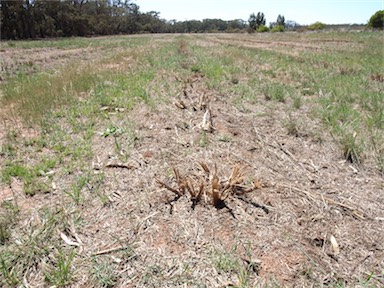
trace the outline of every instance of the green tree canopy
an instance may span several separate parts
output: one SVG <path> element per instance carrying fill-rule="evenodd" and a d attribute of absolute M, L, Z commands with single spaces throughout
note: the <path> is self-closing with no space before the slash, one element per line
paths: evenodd
<path fill-rule="evenodd" d="M 370 19 L 368 23 L 368 25 L 369 27 L 383 30 L 384 28 L 384 10 L 379 10 L 381 11 L 377 11 Z"/>
<path fill-rule="evenodd" d="M 254 30 L 257 30 L 260 26 L 264 26 L 266 22 L 266 21 L 264 13 L 260 12 L 258 12 L 256 16 L 253 12 L 250 16 L 248 21 L 249 23 L 249 27 Z"/>
<path fill-rule="evenodd" d="M 277 18 L 276 24 L 277 26 L 281 26 L 285 27 L 285 17 L 279 14 Z"/>

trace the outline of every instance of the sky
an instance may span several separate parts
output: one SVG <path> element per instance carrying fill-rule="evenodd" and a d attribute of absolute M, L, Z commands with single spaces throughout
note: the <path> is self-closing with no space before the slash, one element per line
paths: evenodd
<path fill-rule="evenodd" d="M 146 12 L 155 11 L 160 13 L 160 18 L 170 20 L 174 19 L 179 21 L 190 20 L 200 20 L 210 18 L 219 18 L 223 20 L 228 20 L 239 19 L 248 20 L 250 13 L 264 12 L 267 23 L 276 21 L 278 15 L 280 14 L 284 16 L 286 20 L 291 20 L 303 25 L 310 24 L 319 21 L 328 24 L 366 24 L 374 13 L 380 10 L 384 10 L 384 0 L 251 0 L 147 0 L 131 0 L 140 7 L 140 12 Z"/>

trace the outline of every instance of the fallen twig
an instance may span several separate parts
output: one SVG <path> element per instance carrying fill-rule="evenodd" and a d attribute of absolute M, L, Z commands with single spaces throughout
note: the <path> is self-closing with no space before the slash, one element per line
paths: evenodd
<path fill-rule="evenodd" d="M 129 249 L 129 246 L 117 246 L 119 247 L 115 247 L 99 251 L 92 254 L 92 256 L 96 256 L 103 255 L 115 252 L 117 251 Z"/>
<path fill-rule="evenodd" d="M 130 169 L 128 170 L 133 169 L 137 168 L 131 165 L 121 164 L 111 163 L 109 164 L 108 164 L 104 167 L 109 168 L 115 168 L 128 169 Z"/>

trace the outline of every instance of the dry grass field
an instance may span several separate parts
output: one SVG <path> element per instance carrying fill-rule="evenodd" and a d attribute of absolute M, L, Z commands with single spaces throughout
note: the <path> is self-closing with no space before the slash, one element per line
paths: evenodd
<path fill-rule="evenodd" d="M 216 34 L 124 36 L 35 41 L 1 42 L 0 122 L 0 287 L 384 287 L 384 94 L 383 32 L 359 32 L 283 33 L 246 35 Z"/>

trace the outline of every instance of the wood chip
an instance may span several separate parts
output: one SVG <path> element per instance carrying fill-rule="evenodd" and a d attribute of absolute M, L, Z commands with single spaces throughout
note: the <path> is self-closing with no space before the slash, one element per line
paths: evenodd
<path fill-rule="evenodd" d="M 331 246 L 332 252 L 333 250 L 334 255 L 338 255 L 340 252 L 339 246 L 336 239 L 332 234 L 330 237 Z"/>
<path fill-rule="evenodd" d="M 70 240 L 69 237 L 64 234 L 65 233 L 60 232 L 60 236 L 66 244 L 67 244 L 71 246 L 75 246 L 80 247 L 80 244 L 77 242 Z"/>
<path fill-rule="evenodd" d="M 212 132 L 213 128 L 212 122 L 211 113 L 210 109 L 207 109 L 203 117 L 203 120 L 201 124 L 201 128 L 206 131 L 208 132 Z"/>

